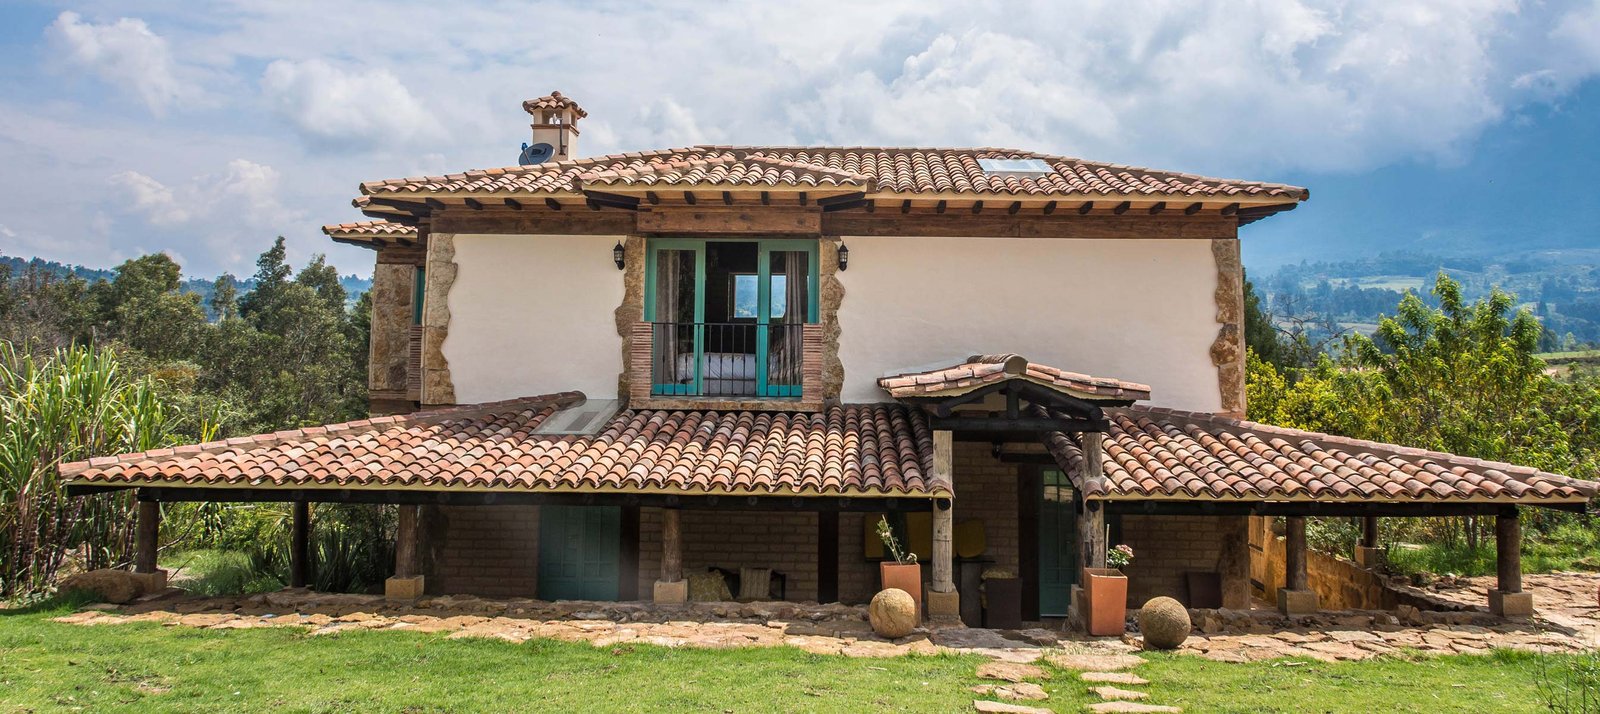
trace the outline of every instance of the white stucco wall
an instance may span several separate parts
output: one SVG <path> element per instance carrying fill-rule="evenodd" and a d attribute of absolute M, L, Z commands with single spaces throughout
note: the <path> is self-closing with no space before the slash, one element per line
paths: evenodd
<path fill-rule="evenodd" d="M 1062 369 L 1147 383 L 1153 388 L 1150 404 L 1201 411 L 1221 410 L 1218 377 L 1208 351 L 1218 331 L 1214 298 L 1216 271 L 1209 240 L 1116 240 L 846 236 L 851 258 L 848 270 L 837 274 L 846 291 L 838 315 L 841 330 L 839 349 L 844 372 L 843 402 L 888 402 L 875 380 L 885 374 L 921 366 L 949 365 L 974 353 L 1012 352 Z"/>
<path fill-rule="evenodd" d="M 619 236 L 492 235 L 457 234 L 454 245 L 458 273 L 448 297 L 451 324 L 443 347 L 459 403 L 474 403 L 578 389 L 593 398 L 616 398 L 617 378 L 622 369 L 621 342 L 613 315 L 623 298 L 623 272 L 615 268 L 611 251 Z"/>

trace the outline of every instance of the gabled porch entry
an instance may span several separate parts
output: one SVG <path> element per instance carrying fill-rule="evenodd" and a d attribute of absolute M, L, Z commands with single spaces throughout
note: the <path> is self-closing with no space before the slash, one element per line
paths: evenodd
<path fill-rule="evenodd" d="M 662 396 L 722 396 L 764 398 L 796 398 L 802 395 L 802 325 L 817 322 L 818 246 L 816 239 L 739 240 L 735 239 L 651 239 L 646 271 L 645 320 L 651 324 L 651 394 Z"/>

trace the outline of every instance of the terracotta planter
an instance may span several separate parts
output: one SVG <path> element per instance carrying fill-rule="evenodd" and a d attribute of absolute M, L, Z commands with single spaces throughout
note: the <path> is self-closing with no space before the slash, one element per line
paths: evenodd
<path fill-rule="evenodd" d="M 920 622 L 923 611 L 923 596 L 920 564 L 916 563 L 906 564 L 900 564 L 893 561 L 880 562 L 881 589 L 898 588 L 910 594 L 916 605 L 917 616 Z"/>
<path fill-rule="evenodd" d="M 1088 633 L 1095 636 L 1121 636 L 1126 628 L 1127 577 L 1119 570 L 1106 568 L 1084 568 L 1083 590 L 1087 608 L 1084 619 Z"/>

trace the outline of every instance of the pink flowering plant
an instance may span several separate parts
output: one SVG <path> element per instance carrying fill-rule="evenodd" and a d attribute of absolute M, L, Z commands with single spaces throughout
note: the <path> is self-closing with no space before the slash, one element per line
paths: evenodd
<path fill-rule="evenodd" d="M 1107 553 L 1107 563 L 1110 568 L 1117 569 L 1121 569 L 1127 567 L 1132 561 L 1134 557 L 1134 553 L 1132 548 L 1125 544 L 1120 544 L 1110 549 Z"/>

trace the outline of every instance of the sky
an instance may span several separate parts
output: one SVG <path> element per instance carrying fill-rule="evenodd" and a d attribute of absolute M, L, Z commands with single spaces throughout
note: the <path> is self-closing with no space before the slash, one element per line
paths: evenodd
<path fill-rule="evenodd" d="M 506 2 L 106 0 L 62 3 L 7 0 L 0 14 L 0 252 L 103 267 L 149 252 L 167 251 L 193 276 L 252 273 L 254 257 L 282 234 L 296 263 L 322 252 L 345 273 L 370 274 L 372 253 L 326 240 L 320 225 L 363 219 L 349 204 L 361 181 L 512 165 L 529 129 L 519 102 L 559 89 L 588 109 L 577 153 L 591 155 L 704 143 L 997 146 L 1226 177 L 1286 182 L 1311 188 L 1309 203 L 1243 229 L 1245 264 L 1253 270 L 1301 260 L 1338 259 L 1388 251 L 1499 251 L 1600 246 L 1600 0 L 1363 2 L 1281 0 L 1020 2 L 885 0 L 881 2 Z"/>

